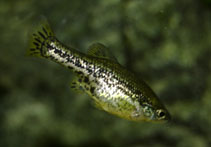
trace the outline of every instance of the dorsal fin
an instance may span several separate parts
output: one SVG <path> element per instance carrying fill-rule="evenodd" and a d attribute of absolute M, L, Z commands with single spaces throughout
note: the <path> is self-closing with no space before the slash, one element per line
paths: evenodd
<path fill-rule="evenodd" d="M 88 49 L 88 52 L 87 52 L 89 55 L 96 56 L 96 57 L 109 59 L 113 61 L 118 62 L 117 60 L 113 55 L 109 49 L 110 48 L 108 48 L 102 44 L 100 43 L 96 43 L 92 44 Z"/>

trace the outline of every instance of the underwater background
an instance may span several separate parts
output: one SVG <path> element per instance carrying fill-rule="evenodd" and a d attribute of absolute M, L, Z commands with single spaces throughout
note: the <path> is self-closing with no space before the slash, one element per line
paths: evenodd
<path fill-rule="evenodd" d="M 37 1 L 33 0 L 0 0 L 0 7 L 0 122 L 0 146 L 5 147 L 89 147 L 160 147 L 165 146 L 204 147 L 211 146 L 211 28 L 211 0 L 202 0 L 198 1 L 186 0 L 171 1 L 167 0 L 158 1 L 154 0 L 65 0 L 58 1 L 54 0 Z M 100 42 L 109 47 L 120 63 L 146 81 L 157 94 L 170 112 L 172 119 L 170 123 L 133 122 L 122 119 L 95 108 L 90 97 L 85 94 L 77 93 L 70 89 L 70 83 L 74 78 L 74 74 L 67 69 L 49 60 L 29 57 L 25 57 L 28 40 L 28 33 L 37 22 L 40 15 L 45 16 L 49 21 L 58 39 L 65 44 L 72 46 L 83 52 L 94 42 Z"/>

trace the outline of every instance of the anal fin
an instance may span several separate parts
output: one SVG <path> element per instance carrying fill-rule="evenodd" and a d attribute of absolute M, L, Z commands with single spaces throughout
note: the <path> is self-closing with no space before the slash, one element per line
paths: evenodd
<path fill-rule="evenodd" d="M 79 78 L 75 78 L 70 84 L 71 90 L 72 88 L 75 92 L 80 93 L 84 92 L 83 91 L 83 89 L 80 82 L 81 80 Z"/>

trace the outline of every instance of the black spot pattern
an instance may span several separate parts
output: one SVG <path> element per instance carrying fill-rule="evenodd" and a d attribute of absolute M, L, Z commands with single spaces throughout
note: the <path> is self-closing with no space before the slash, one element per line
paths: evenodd
<path fill-rule="evenodd" d="M 45 28 L 43 26 L 42 29 L 47 36 L 48 36 L 48 34 Z"/>
<path fill-rule="evenodd" d="M 87 77 L 85 77 L 84 80 L 85 83 L 88 83 L 89 82 L 89 78 Z"/>
<path fill-rule="evenodd" d="M 68 66 L 68 68 L 72 70 L 73 68 L 74 67 Z"/>
<path fill-rule="evenodd" d="M 58 49 L 54 49 L 54 53 L 57 54 L 61 55 L 62 51 L 61 53 L 61 50 Z"/>
<path fill-rule="evenodd" d="M 40 36 L 44 39 L 46 39 L 46 38 L 40 31 L 38 32 Z"/>
<path fill-rule="evenodd" d="M 75 72 L 79 75 L 83 75 L 83 72 L 79 71 L 77 71 Z"/>
<path fill-rule="evenodd" d="M 94 94 L 95 87 L 91 87 L 90 90 L 91 93 Z"/>

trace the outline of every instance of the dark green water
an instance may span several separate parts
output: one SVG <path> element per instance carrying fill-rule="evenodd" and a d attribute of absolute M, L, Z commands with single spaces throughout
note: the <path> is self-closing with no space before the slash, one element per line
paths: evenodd
<path fill-rule="evenodd" d="M 71 146 L 114 147 L 177 146 L 206 147 L 211 145 L 211 59 L 211 0 L 191 1 L 157 1 L 135 0 L 86 0 L 38 1 L 34 0 L 6 1 L 1 0 L 0 5 L 0 104 L 0 146 L 11 147 L 19 146 L 24 147 L 67 147 Z M 152 87 L 172 115 L 172 120 L 169 124 L 146 123 L 147 122 L 137 123 L 118 118 L 97 109 L 92 105 L 92 101 L 87 95 L 74 92 L 70 90 L 70 83 L 74 76 L 70 71 L 55 63 L 42 59 L 26 57 L 24 56 L 27 45 L 27 33 L 37 21 L 40 15 L 47 17 L 59 40 L 86 53 L 88 46 L 94 42 L 100 42 L 111 48 L 112 52 L 121 63 L 141 77 Z"/>

